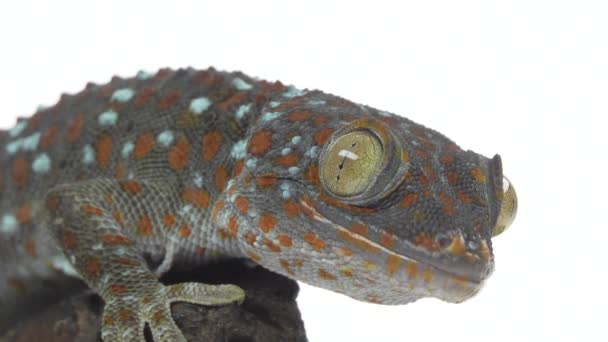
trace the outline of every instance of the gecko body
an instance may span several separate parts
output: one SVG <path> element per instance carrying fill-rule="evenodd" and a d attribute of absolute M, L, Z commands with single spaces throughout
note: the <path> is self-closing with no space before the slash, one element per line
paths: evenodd
<path fill-rule="evenodd" d="M 19 121 L 13 129 L 0 133 L 0 194 L 0 330 L 7 328 L 50 289 L 62 289 L 80 278 L 105 300 L 102 335 L 105 341 L 143 341 L 143 326 L 148 323 L 155 341 L 185 340 L 170 316 L 169 304 L 177 300 L 216 306 L 244 300 L 243 290 L 229 284 L 217 286 L 192 283 L 164 286 L 156 279 L 171 269 L 184 270 L 223 258 L 245 258 L 285 276 L 369 302 L 385 304 L 405 304 L 426 296 L 453 302 L 463 301 L 476 293 L 494 268 L 491 239 L 497 226 L 504 227 L 513 217 L 514 191 L 504 186 L 500 157 L 488 158 L 461 148 L 441 134 L 402 117 L 317 91 L 310 91 L 254 79 L 243 74 L 191 69 L 162 70 L 154 74 L 142 72 L 131 78 L 114 78 L 106 85 L 90 84 L 79 94 L 62 96 L 58 103 Z"/>

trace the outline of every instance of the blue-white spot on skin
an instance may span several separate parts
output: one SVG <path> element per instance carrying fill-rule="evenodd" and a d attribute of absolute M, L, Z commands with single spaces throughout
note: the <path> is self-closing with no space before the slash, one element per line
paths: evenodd
<path fill-rule="evenodd" d="M 42 153 L 35 157 L 34 161 L 32 163 L 32 169 L 35 173 L 44 174 L 48 173 L 50 171 L 51 167 L 51 160 L 47 154 L 46 153 Z"/>
<path fill-rule="evenodd" d="M 301 96 L 307 93 L 306 92 L 306 91 L 298 89 L 292 86 L 289 86 L 287 90 L 281 96 L 291 98 Z"/>
<path fill-rule="evenodd" d="M 110 110 L 102 113 L 98 116 L 98 123 L 102 126 L 114 126 L 116 123 L 118 119 L 118 115 L 119 114 L 114 111 Z"/>
<path fill-rule="evenodd" d="M 308 104 L 316 106 L 321 105 L 327 104 L 325 100 L 311 100 L 307 102 L 309 103 Z"/>
<path fill-rule="evenodd" d="M 38 112 L 43 111 L 51 107 L 47 105 L 41 105 L 43 104 L 39 105 L 38 104 L 37 109 L 36 111 Z"/>
<path fill-rule="evenodd" d="M 283 114 L 280 112 L 267 112 L 263 114 L 261 120 L 263 121 L 261 122 L 266 122 L 271 121 L 277 118 Z"/>
<path fill-rule="evenodd" d="M 392 115 L 388 112 L 384 111 L 378 111 L 378 114 L 382 116 L 389 117 L 387 116 L 391 116 Z"/>
<path fill-rule="evenodd" d="M 128 88 L 117 89 L 113 94 L 112 93 L 111 100 L 120 102 L 124 103 L 129 101 L 134 95 L 135 93 L 132 89 Z"/>
<path fill-rule="evenodd" d="M 197 172 L 194 176 L 194 180 L 193 180 L 196 187 L 201 188 L 203 185 L 203 178 L 201 174 Z"/>
<path fill-rule="evenodd" d="M 282 189 L 282 195 L 283 199 L 289 199 L 291 196 L 291 192 L 290 187 L 288 183 L 282 183 L 280 186 L 281 191 Z"/>
<path fill-rule="evenodd" d="M 124 144 L 122 149 L 121 151 L 121 155 L 124 159 L 125 158 L 129 157 L 134 150 L 134 143 L 130 141 L 129 141 Z"/>
<path fill-rule="evenodd" d="M 150 78 L 153 77 L 153 74 L 149 72 L 142 70 L 141 70 L 137 73 L 136 78 L 140 80 L 145 80 Z"/>
<path fill-rule="evenodd" d="M 318 146 L 314 146 L 305 152 L 305 156 L 309 157 L 314 158 L 318 155 Z"/>
<path fill-rule="evenodd" d="M 238 120 L 242 119 L 246 113 L 247 114 L 250 110 L 251 108 L 251 104 L 247 104 L 245 105 L 241 105 L 237 110 L 235 115 Z"/>
<path fill-rule="evenodd" d="M 14 215 L 9 214 L 5 214 L 4 216 L 3 214 L 2 220 L 0 224 L 0 232 L 10 234 L 10 233 L 14 233 L 17 229 L 18 227 L 18 223 Z"/>
<path fill-rule="evenodd" d="M 21 150 L 26 151 L 35 151 L 38 146 L 40 137 L 40 133 L 38 132 L 26 137 L 20 138 L 8 143 L 5 148 L 8 154 L 14 154 Z"/>
<path fill-rule="evenodd" d="M 298 167 L 290 167 L 289 166 L 288 171 L 290 174 L 295 175 L 299 173 L 300 172 L 300 168 Z"/>
<path fill-rule="evenodd" d="M 19 121 L 8 133 L 9 133 L 9 137 L 13 138 L 17 136 L 22 133 L 27 126 L 28 122 L 24 120 L 23 121 Z"/>
<path fill-rule="evenodd" d="M 236 89 L 241 90 L 248 90 L 252 88 L 253 86 L 247 83 L 243 80 L 240 78 L 235 78 L 232 82 L 233 85 Z"/>
<path fill-rule="evenodd" d="M 257 159 L 255 158 L 251 158 L 246 161 L 246 167 L 249 169 L 255 169 L 255 168 L 257 164 Z"/>
<path fill-rule="evenodd" d="M 301 136 L 295 136 L 291 139 L 291 143 L 295 145 L 299 144 L 301 141 Z"/>
<path fill-rule="evenodd" d="M 290 152 L 291 154 L 292 149 L 288 147 L 283 149 L 282 148 L 281 155 L 284 156 L 285 156 L 289 154 Z"/>
<path fill-rule="evenodd" d="M 231 157 L 238 160 L 245 158 L 246 154 L 247 144 L 248 144 L 247 140 L 241 140 L 234 144 L 231 151 Z"/>
<path fill-rule="evenodd" d="M 174 139 L 174 135 L 172 131 L 168 130 L 161 132 L 157 137 L 157 141 L 160 145 L 164 147 L 168 147 L 173 143 Z"/>
<path fill-rule="evenodd" d="M 83 153 L 82 162 L 85 164 L 91 164 L 95 163 L 95 152 L 92 146 L 90 145 L 86 145 L 83 149 Z"/>
<path fill-rule="evenodd" d="M 206 97 L 200 97 L 192 100 L 189 108 L 191 112 L 197 115 L 201 114 L 208 109 L 211 105 L 211 101 Z"/>
<path fill-rule="evenodd" d="M 272 101 L 271 100 L 270 105 L 272 108 L 279 106 L 281 103 L 277 101 Z"/>

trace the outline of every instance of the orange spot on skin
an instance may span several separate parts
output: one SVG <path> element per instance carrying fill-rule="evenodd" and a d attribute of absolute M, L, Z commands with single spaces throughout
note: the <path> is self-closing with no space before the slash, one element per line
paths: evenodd
<path fill-rule="evenodd" d="M 288 200 L 283 203 L 283 209 L 289 219 L 292 219 L 296 217 L 300 214 L 300 207 L 297 203 L 292 200 Z"/>
<path fill-rule="evenodd" d="M 36 258 L 37 256 L 37 250 L 36 245 L 34 241 L 30 239 L 31 240 L 27 240 L 24 245 L 24 249 L 31 257 Z"/>
<path fill-rule="evenodd" d="M 24 282 L 18 279 L 17 279 L 12 278 L 8 280 L 8 286 L 14 290 L 18 296 L 22 296 L 26 295 L 28 291 L 26 286 Z"/>
<path fill-rule="evenodd" d="M 482 240 L 480 243 L 479 249 L 483 260 L 487 262 L 491 257 L 491 253 L 488 244 L 484 241 Z"/>
<path fill-rule="evenodd" d="M 191 229 L 187 226 L 189 225 L 184 224 L 180 227 L 179 232 L 179 234 L 181 238 L 188 238 L 191 234 Z"/>
<path fill-rule="evenodd" d="M 105 193 L 103 196 L 104 201 L 108 204 L 112 204 L 113 202 L 113 195 L 110 193 Z"/>
<path fill-rule="evenodd" d="M 52 145 L 59 131 L 58 127 L 54 125 L 45 130 L 40 139 L 40 147 L 44 149 Z"/>
<path fill-rule="evenodd" d="M 255 262 L 259 262 L 261 259 L 262 258 L 258 255 L 252 252 L 247 252 L 246 254 L 249 258 Z"/>
<path fill-rule="evenodd" d="M 246 235 L 245 237 L 246 241 L 249 245 L 253 246 L 255 242 L 257 237 L 256 236 L 253 232 L 249 231 Z"/>
<path fill-rule="evenodd" d="M 477 167 L 476 167 L 471 170 L 471 175 L 476 182 L 482 184 L 486 182 L 486 177 L 483 173 L 481 169 Z"/>
<path fill-rule="evenodd" d="M 99 260 L 96 258 L 89 258 L 86 263 L 85 268 L 85 272 L 90 276 L 94 277 L 98 277 L 100 273 L 100 267 Z"/>
<path fill-rule="evenodd" d="M 128 290 L 128 288 L 126 286 L 122 285 L 111 285 L 110 288 L 111 293 L 116 294 L 122 294 L 127 292 Z"/>
<path fill-rule="evenodd" d="M 14 161 L 12 167 L 12 178 L 14 183 L 19 187 L 21 187 L 25 185 L 27 181 L 29 173 L 29 165 L 27 161 L 24 157 L 20 155 Z"/>
<path fill-rule="evenodd" d="M 273 243 L 273 242 L 267 239 L 264 239 L 264 243 L 268 248 L 270 251 L 278 253 L 279 252 L 281 252 L 281 248 Z"/>
<path fill-rule="evenodd" d="M 155 88 L 147 86 L 148 87 L 143 87 L 138 93 L 133 102 L 136 106 L 142 106 L 155 94 L 156 90 Z"/>
<path fill-rule="evenodd" d="M 115 175 L 116 179 L 124 179 L 125 177 L 126 170 L 125 168 L 125 164 L 122 162 L 118 162 L 115 169 Z"/>
<path fill-rule="evenodd" d="M 319 269 L 319 276 L 323 279 L 327 280 L 334 281 L 337 279 L 336 276 L 335 276 L 328 272 L 323 269 Z"/>
<path fill-rule="evenodd" d="M 120 211 L 117 211 L 113 213 L 113 217 L 118 224 L 122 226 L 123 225 L 122 214 Z"/>
<path fill-rule="evenodd" d="M 120 186 L 122 190 L 132 195 L 137 195 L 143 191 L 142 187 L 138 182 L 129 180 L 127 181 L 121 182 Z"/>
<path fill-rule="evenodd" d="M 392 234 L 387 232 L 382 232 L 380 240 L 380 245 L 387 248 L 388 249 L 393 249 L 395 245 L 396 239 L 395 235 Z"/>
<path fill-rule="evenodd" d="M 293 275 L 294 275 L 294 273 L 292 269 L 291 269 L 288 261 L 284 259 L 279 259 L 279 262 L 281 266 L 288 274 Z"/>
<path fill-rule="evenodd" d="M 224 101 L 218 104 L 218 108 L 223 112 L 227 111 L 230 108 L 244 101 L 247 97 L 247 92 L 241 91 L 243 92 L 238 92 L 234 94 Z"/>
<path fill-rule="evenodd" d="M 284 234 L 280 234 L 278 237 L 279 243 L 284 247 L 288 247 L 286 248 L 292 247 L 293 243 L 292 239 L 288 236 Z"/>
<path fill-rule="evenodd" d="M 260 217 L 259 224 L 260 229 L 265 233 L 267 233 L 276 226 L 277 222 L 277 219 L 272 215 L 268 213 L 265 213 Z"/>
<path fill-rule="evenodd" d="M 430 266 L 422 273 L 423 279 L 426 283 L 430 283 L 432 280 L 433 275 L 433 271 L 431 267 Z"/>
<path fill-rule="evenodd" d="M 267 188 L 272 186 L 276 184 L 277 183 L 277 179 L 274 175 L 270 174 L 266 175 L 263 175 L 256 178 L 257 185 L 262 188 Z"/>
<path fill-rule="evenodd" d="M 80 139 L 81 133 L 83 127 L 85 122 L 85 118 L 84 114 L 78 114 L 70 121 L 67 127 L 67 132 L 66 136 L 67 140 L 70 144 L 76 143 Z"/>
<path fill-rule="evenodd" d="M 171 228 L 175 223 L 177 218 L 175 214 L 170 213 L 163 216 L 163 225 L 168 228 Z"/>
<path fill-rule="evenodd" d="M 197 206 L 201 208 L 207 208 L 209 204 L 210 198 L 209 193 L 202 189 L 186 189 L 182 194 L 182 199 L 187 202 Z"/>
<path fill-rule="evenodd" d="M 223 191 L 225 188 L 228 181 L 228 171 L 223 166 L 219 166 L 216 170 L 214 177 L 215 186 L 218 191 Z"/>
<path fill-rule="evenodd" d="M 231 236 L 236 237 L 239 229 L 238 224 L 237 217 L 233 215 L 229 218 L 228 225 L 228 229 Z"/>
<path fill-rule="evenodd" d="M 440 162 L 447 165 L 452 164 L 456 161 L 455 160 L 454 156 L 450 155 L 442 155 L 440 158 Z"/>
<path fill-rule="evenodd" d="M 415 262 L 411 261 L 409 261 L 406 266 L 406 272 L 408 276 L 409 279 L 413 279 L 417 277 L 418 269 L 417 265 Z"/>
<path fill-rule="evenodd" d="M 155 145 L 155 136 L 151 133 L 144 133 L 137 137 L 134 150 L 133 155 L 135 159 L 141 159 L 148 155 L 151 151 Z"/>
<path fill-rule="evenodd" d="M 138 231 L 139 235 L 144 236 L 151 236 L 153 233 L 153 227 L 152 222 L 149 216 L 146 215 L 141 218 L 138 224 Z"/>
<path fill-rule="evenodd" d="M 190 145 L 186 137 L 181 136 L 178 140 L 171 148 L 168 154 L 168 158 L 169 164 L 172 169 L 176 171 L 180 171 L 186 166 L 188 162 Z"/>
<path fill-rule="evenodd" d="M 467 194 L 463 192 L 458 192 L 456 195 L 459 200 L 468 204 L 472 204 L 473 202 L 472 198 Z"/>
<path fill-rule="evenodd" d="M 431 235 L 427 233 L 420 233 L 415 237 L 415 241 L 414 241 L 416 245 L 421 246 L 430 251 L 435 251 L 439 249 L 439 247 Z"/>
<path fill-rule="evenodd" d="M 86 204 L 81 206 L 81 212 L 88 215 L 100 216 L 103 214 L 103 210 L 90 204 Z"/>
<path fill-rule="evenodd" d="M 408 193 L 402 200 L 400 203 L 400 206 L 403 207 L 409 207 L 413 205 L 417 200 L 418 199 L 418 195 L 414 193 Z"/>
<path fill-rule="evenodd" d="M 215 130 L 206 134 L 203 138 L 202 145 L 202 153 L 204 161 L 209 161 L 214 158 L 217 154 L 221 147 L 222 141 L 222 136 L 219 131 Z"/>
<path fill-rule="evenodd" d="M 317 145 L 322 145 L 326 143 L 334 132 L 334 130 L 330 128 L 320 128 L 315 134 L 314 139 Z"/>
<path fill-rule="evenodd" d="M 97 148 L 96 159 L 99 167 L 104 168 L 108 166 L 111 157 L 112 147 L 113 142 L 112 141 L 112 137 L 108 135 L 102 135 L 97 141 Z"/>
<path fill-rule="evenodd" d="M 292 153 L 287 155 L 279 157 L 280 158 L 275 159 L 275 163 L 278 165 L 285 167 L 289 167 L 298 165 L 299 159 L 300 159 L 297 153 Z"/>
<path fill-rule="evenodd" d="M 252 154 L 257 156 L 261 155 L 265 153 L 269 150 L 272 145 L 272 132 L 263 130 L 255 133 L 251 139 L 249 143 L 248 151 Z"/>
<path fill-rule="evenodd" d="M 102 237 L 102 241 L 107 244 L 114 245 L 132 245 L 133 241 L 124 236 L 120 235 L 112 234 L 104 234 Z"/>
<path fill-rule="evenodd" d="M 215 204 L 213 208 L 212 214 L 212 218 L 213 222 L 215 222 L 217 221 L 217 217 L 219 213 L 224 206 L 224 201 L 222 200 L 218 200 Z"/>
<path fill-rule="evenodd" d="M 330 118 L 330 116 L 328 115 L 319 115 L 313 119 L 313 123 L 317 126 L 319 126 L 323 124 L 329 120 Z"/>
<path fill-rule="evenodd" d="M 240 175 L 244 167 L 244 162 L 241 160 L 240 160 L 236 162 L 234 166 L 234 174 L 237 178 Z"/>
<path fill-rule="evenodd" d="M 358 223 L 356 223 L 351 226 L 351 231 L 356 234 L 365 238 L 368 238 L 368 228 L 366 225 Z"/>
<path fill-rule="evenodd" d="M 399 257 L 396 255 L 390 254 L 387 260 L 387 269 L 389 276 L 393 276 L 401 265 L 403 260 Z"/>
<path fill-rule="evenodd" d="M 305 171 L 304 175 L 304 179 L 311 183 L 311 184 L 318 185 L 320 184 L 319 171 L 318 165 L 317 164 L 313 164 Z"/>
<path fill-rule="evenodd" d="M 121 308 L 119 311 L 119 320 L 123 322 L 125 322 L 130 321 L 134 319 L 134 315 L 133 312 L 127 309 Z"/>
<path fill-rule="evenodd" d="M 32 208 L 30 203 L 25 203 L 21 205 L 17 211 L 16 216 L 17 221 L 21 224 L 26 224 L 31 222 L 32 218 Z"/>
<path fill-rule="evenodd" d="M 337 230 L 339 236 L 345 241 L 349 243 L 353 244 L 366 251 L 373 253 L 379 252 L 379 247 L 373 244 L 364 238 L 347 231 L 340 229 Z"/>
<path fill-rule="evenodd" d="M 348 278 L 352 278 L 354 274 L 352 270 L 353 269 L 347 268 L 343 269 L 342 268 L 341 272 L 343 276 Z"/>
<path fill-rule="evenodd" d="M 76 246 L 76 235 L 71 231 L 64 231 L 63 234 L 62 238 L 63 246 L 65 250 L 73 250 Z"/>
<path fill-rule="evenodd" d="M 466 251 L 466 249 L 464 244 L 464 240 L 461 235 L 456 235 L 458 236 L 453 237 L 451 244 L 446 248 L 449 251 L 454 255 L 458 256 L 463 255 Z"/>
<path fill-rule="evenodd" d="M 353 251 L 349 248 L 340 248 L 339 253 L 340 255 L 345 256 L 349 256 L 353 255 Z"/>
<path fill-rule="evenodd" d="M 181 96 L 179 92 L 180 91 L 175 90 L 170 92 L 167 96 L 163 97 L 160 101 L 159 106 L 162 109 L 166 109 L 172 106 L 179 101 L 179 100 Z"/>
<path fill-rule="evenodd" d="M 308 120 L 312 115 L 312 112 L 306 110 L 302 110 L 300 111 L 295 111 L 291 112 L 288 116 L 288 120 L 292 122 L 300 122 Z"/>
<path fill-rule="evenodd" d="M 451 171 L 447 173 L 447 176 L 448 184 L 453 185 L 454 185 L 458 184 L 459 180 L 459 176 L 457 172 Z"/>
<path fill-rule="evenodd" d="M 322 240 L 317 237 L 314 233 L 307 233 L 304 235 L 304 239 L 314 250 L 318 251 L 322 249 L 326 246 L 326 243 Z"/>
<path fill-rule="evenodd" d="M 245 214 L 247 214 L 247 213 L 249 209 L 249 204 L 246 198 L 241 196 L 237 196 L 237 197 L 235 200 L 235 205 L 238 210 Z"/>

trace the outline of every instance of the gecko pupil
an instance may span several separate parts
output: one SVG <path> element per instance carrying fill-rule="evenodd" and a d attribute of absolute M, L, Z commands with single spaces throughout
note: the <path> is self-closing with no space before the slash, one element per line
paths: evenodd
<path fill-rule="evenodd" d="M 321 177 L 327 189 L 335 195 L 345 197 L 351 197 L 360 194 L 364 191 L 373 183 L 381 165 L 383 151 L 380 141 L 370 132 L 360 130 L 347 133 L 334 141 L 328 148 L 324 156 L 322 163 Z"/>

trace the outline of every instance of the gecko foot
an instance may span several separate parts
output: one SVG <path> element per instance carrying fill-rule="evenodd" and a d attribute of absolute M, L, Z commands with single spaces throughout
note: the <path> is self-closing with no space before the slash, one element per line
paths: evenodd
<path fill-rule="evenodd" d="M 172 318 L 170 307 L 172 302 L 186 302 L 210 306 L 217 306 L 235 303 L 241 304 L 245 297 L 245 292 L 236 285 L 210 285 L 199 283 L 182 283 L 169 286 L 162 286 L 153 291 L 145 291 L 146 296 L 137 301 L 135 296 L 114 297 L 106 302 L 104 309 L 102 332 L 102 338 L 104 342 L 145 341 L 144 334 L 144 328 L 147 323 L 151 331 L 155 342 L 186 342 L 185 338 L 181 331 Z"/>

